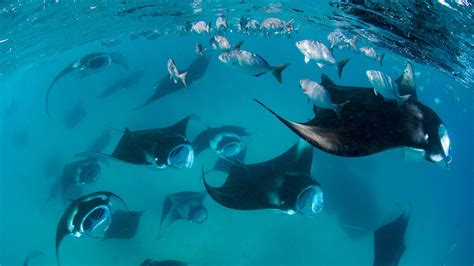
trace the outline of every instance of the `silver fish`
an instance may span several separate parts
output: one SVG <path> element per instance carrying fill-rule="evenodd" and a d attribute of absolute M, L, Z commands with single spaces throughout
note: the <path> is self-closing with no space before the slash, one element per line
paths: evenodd
<path fill-rule="evenodd" d="M 187 72 L 181 73 L 179 73 L 177 68 L 173 60 L 171 59 L 169 59 L 167 63 L 167 65 L 168 71 L 170 75 L 170 79 L 171 79 L 176 83 L 179 81 L 177 80 L 181 80 L 184 85 L 185 86 L 186 86 L 186 82 L 185 77 L 186 79 Z"/>
<path fill-rule="evenodd" d="M 241 41 L 235 44 L 236 45 L 231 45 L 227 39 L 223 36 L 214 36 L 209 40 L 211 47 L 215 50 L 223 50 L 236 49 L 240 49 L 240 48 L 243 43 L 243 41 Z"/>
<path fill-rule="evenodd" d="M 277 18 L 267 18 L 260 23 L 260 30 L 266 34 L 267 35 L 270 33 L 281 34 L 285 33 L 290 34 L 293 30 L 293 25 L 294 21 L 293 19 L 287 22 L 285 22 Z"/>
<path fill-rule="evenodd" d="M 347 47 L 349 45 L 356 50 L 357 50 L 357 46 L 356 44 L 358 37 L 357 35 L 352 38 L 348 38 L 341 30 L 337 29 L 336 29 L 327 36 L 328 41 L 332 44 L 330 48 L 337 47 L 340 49 Z"/>
<path fill-rule="evenodd" d="M 218 58 L 223 63 L 232 65 L 238 67 L 253 76 L 258 77 L 264 74 L 269 71 L 271 71 L 278 82 L 282 82 L 281 72 L 289 66 L 289 64 L 282 64 L 274 66 L 269 65 L 267 61 L 264 58 L 257 54 L 243 50 L 233 50 L 220 54 Z"/>
<path fill-rule="evenodd" d="M 347 103 L 337 104 L 333 103 L 329 93 L 322 85 L 316 82 L 309 79 L 300 80 L 300 88 L 302 88 L 304 93 L 307 95 L 308 99 L 312 101 L 315 105 L 321 108 L 331 109 L 334 110 L 337 116 L 340 117 L 341 109 Z"/>
<path fill-rule="evenodd" d="M 376 52 L 372 47 L 367 47 L 367 46 L 365 47 L 361 47 L 359 50 L 361 53 L 370 58 L 379 62 L 382 67 L 382 65 L 385 54 L 383 53 L 379 55 Z"/>
<path fill-rule="evenodd" d="M 246 17 L 242 17 L 239 19 L 239 23 L 237 25 L 238 31 L 246 34 L 250 34 L 250 32 L 255 32 L 259 30 L 260 28 L 260 24 L 257 20 L 253 19 L 250 19 Z"/>
<path fill-rule="evenodd" d="M 211 22 L 206 23 L 205 21 L 198 21 L 200 22 L 193 23 L 192 26 L 191 30 L 197 33 L 200 34 L 204 32 L 210 33 Z"/>
<path fill-rule="evenodd" d="M 375 95 L 380 94 L 385 98 L 390 99 L 397 100 L 399 104 L 400 104 L 407 100 L 411 95 L 407 95 L 401 96 L 397 84 L 393 81 L 391 77 L 379 71 L 372 70 L 368 70 L 366 73 L 369 80 L 373 86 Z"/>
<path fill-rule="evenodd" d="M 216 19 L 216 28 L 218 31 L 222 31 L 227 29 L 228 27 L 227 21 L 227 17 L 223 16 L 221 16 Z"/>
<path fill-rule="evenodd" d="M 195 46 L 195 53 L 199 56 L 205 55 L 204 54 L 204 53 L 206 50 L 206 48 L 202 46 L 202 44 L 200 43 L 196 43 Z"/>
<path fill-rule="evenodd" d="M 323 43 L 317 41 L 309 40 L 303 40 L 295 43 L 297 47 L 304 56 L 305 63 L 307 63 L 311 60 L 315 60 L 319 68 L 323 68 L 326 65 L 335 65 L 337 68 L 338 76 L 341 77 L 344 66 L 348 63 L 349 59 L 344 59 L 337 62 L 332 53 L 330 49 Z"/>

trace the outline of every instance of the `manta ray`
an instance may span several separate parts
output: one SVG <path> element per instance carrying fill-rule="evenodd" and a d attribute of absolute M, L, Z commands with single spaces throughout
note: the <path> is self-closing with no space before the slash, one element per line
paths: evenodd
<path fill-rule="evenodd" d="M 200 224 L 204 222 L 207 218 L 207 210 L 203 203 L 203 201 L 207 194 L 206 192 L 201 192 L 186 191 L 169 194 L 167 195 L 164 201 L 163 206 L 161 219 L 159 232 L 157 238 L 160 239 L 164 231 L 168 226 L 178 220 L 187 220 L 196 223 Z"/>
<path fill-rule="evenodd" d="M 299 141 L 284 153 L 272 159 L 263 162 L 251 164 L 232 164 L 228 165 L 228 175 L 224 184 L 220 187 L 214 187 L 208 184 L 203 172 L 203 180 L 205 187 L 211 198 L 221 205 L 228 208 L 240 210 L 252 210 L 273 209 L 282 211 L 288 214 L 292 214 L 299 213 L 304 215 L 313 216 L 321 211 L 323 203 L 323 194 L 319 184 L 310 174 L 313 155 L 312 147 L 303 142 Z"/>
<path fill-rule="evenodd" d="M 127 70 L 129 69 L 128 63 L 123 55 L 119 53 L 110 53 L 99 52 L 87 54 L 75 61 L 69 65 L 58 74 L 51 83 L 46 93 L 45 102 L 45 107 L 48 117 L 50 116 L 49 105 L 49 97 L 54 85 L 55 85 L 58 80 L 71 73 L 77 72 L 83 77 L 114 64 L 121 65 Z"/>
<path fill-rule="evenodd" d="M 390 149 L 405 147 L 418 150 L 429 162 L 439 162 L 443 160 L 448 164 L 451 160 L 449 153 L 450 147 L 450 142 L 446 125 L 433 110 L 419 101 L 417 97 L 411 68 L 408 66 L 396 82 L 402 95 L 410 94 L 412 96 L 399 106 L 397 101 L 384 99 L 380 94 L 375 94 L 373 88 L 336 85 L 327 75 L 321 75 L 321 84 L 329 93 L 333 102 L 338 105 L 344 103 L 339 118 L 333 110 L 314 107 L 315 117 L 308 122 L 302 123 L 293 122 L 284 118 L 256 99 L 254 100 L 264 107 L 290 129 L 313 146 L 321 150 L 334 155 L 348 157 L 357 157 L 370 155 Z"/>
<path fill-rule="evenodd" d="M 137 107 L 133 110 L 138 110 L 143 108 L 156 101 L 166 96 L 181 90 L 186 87 L 182 82 L 174 83 L 169 74 L 165 74 L 155 86 L 155 93 L 147 99 L 144 103 Z M 206 53 L 197 57 L 186 69 L 182 70 L 183 73 L 187 71 L 186 81 L 187 87 L 191 87 L 192 84 L 202 78 L 206 72 L 209 64 L 210 63 L 211 53 Z"/>
<path fill-rule="evenodd" d="M 190 168 L 194 160 L 194 152 L 191 143 L 186 136 L 186 131 L 189 120 L 195 117 L 190 115 L 186 117 L 174 124 L 167 127 L 154 129 L 132 131 L 126 128 L 121 139 L 115 148 L 111 155 L 97 152 L 84 152 L 76 154 L 75 157 L 88 157 L 106 159 L 113 159 L 132 164 L 153 166 L 156 169 L 164 169 L 169 167 L 178 168 Z"/>

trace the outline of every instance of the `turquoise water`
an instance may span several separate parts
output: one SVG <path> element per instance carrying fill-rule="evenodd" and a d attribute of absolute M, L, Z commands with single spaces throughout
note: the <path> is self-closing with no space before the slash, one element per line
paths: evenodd
<path fill-rule="evenodd" d="M 383 66 L 359 53 L 335 49 L 336 58 L 351 58 L 340 79 L 331 65 L 321 70 L 313 63 L 305 64 L 302 55 L 295 46 L 296 41 L 304 39 L 327 41 L 326 37 L 336 26 L 329 22 L 333 9 L 325 1 L 319 4 L 265 1 L 261 3 L 210 2 L 178 3 L 163 0 L 157 7 L 145 9 L 144 14 L 180 10 L 185 15 L 172 17 L 140 16 L 136 13 L 119 16 L 126 8 L 117 3 L 53 3 L 43 4 L 26 2 L 14 9 L 15 3 L 0 3 L 2 22 L 7 21 L 0 29 L 1 50 L 0 107 L 8 114 L 1 119 L 0 256 L 0 265 L 19 265 L 31 250 L 41 250 L 45 254 L 31 260 L 31 264 L 55 264 L 54 242 L 57 223 L 67 205 L 57 199 L 45 204 L 52 186 L 65 164 L 74 161 L 74 154 L 86 150 L 106 127 L 135 130 L 167 126 L 192 113 L 201 119 L 189 123 L 187 136 L 191 139 L 208 126 L 239 125 L 257 132 L 244 140 L 247 150 L 246 163 L 262 162 L 281 154 L 299 140 L 297 136 L 252 100 L 257 98 L 291 121 L 306 121 L 313 117 L 312 107 L 299 87 L 299 80 L 307 77 L 318 82 L 322 73 L 329 75 L 338 85 L 371 86 L 364 71 L 376 68 L 395 77 L 403 70 L 406 58 L 386 45 L 359 38 L 359 46 L 368 45 L 385 54 Z M 415 161 L 403 157 L 400 148 L 361 158 L 338 157 L 315 149 L 311 175 L 319 181 L 326 197 L 324 210 L 314 218 L 297 215 L 290 216 L 273 210 L 241 211 L 225 208 L 207 196 L 204 203 L 208 210 L 208 218 L 202 225 L 180 220 L 171 225 L 160 240 L 156 240 L 163 201 L 167 194 L 182 191 L 202 191 L 201 168 L 210 169 L 218 157 L 209 150 L 197 156 L 191 169 L 170 169 L 159 171 L 113 161 L 102 167 L 102 174 L 97 183 L 85 187 L 83 194 L 104 190 L 120 195 L 132 210 L 145 210 L 136 236 L 128 240 L 99 240 L 86 237 L 66 237 L 61 246 L 61 262 L 65 265 L 138 265 L 146 259 L 160 260 L 175 259 L 194 265 L 371 265 L 373 258 L 373 233 L 346 228 L 351 225 L 372 231 L 396 217 L 411 203 L 411 217 L 405 237 L 406 249 L 399 265 L 441 265 L 454 243 L 456 247 L 449 256 L 445 265 L 469 265 L 473 264 L 473 181 L 473 90 L 468 78 L 462 79 L 426 62 L 417 59 L 414 66 L 418 96 L 421 102 L 432 108 L 448 126 L 452 147 L 453 161 L 449 168 L 423 160 Z M 167 74 L 166 61 L 172 57 L 179 69 L 189 65 L 195 59 L 194 44 L 200 42 L 209 49 L 208 40 L 213 34 L 178 33 L 175 29 L 186 21 L 215 20 L 221 11 L 228 16 L 233 31 L 225 34 L 231 43 L 244 40 L 242 48 L 261 55 L 272 65 L 283 63 L 292 64 L 283 73 L 283 83 L 279 84 L 270 73 L 254 77 L 220 62 L 215 51 L 202 79 L 137 111 L 132 110 L 153 94 L 155 84 Z M 92 52 L 120 52 L 127 60 L 131 71 L 144 70 L 144 74 L 137 84 L 106 99 L 95 98 L 108 86 L 128 73 L 123 68 L 115 65 L 83 78 L 70 74 L 57 82 L 50 98 L 50 119 L 44 111 L 44 98 L 49 84 L 62 69 L 82 56 Z M 238 33 L 234 25 L 243 14 L 260 20 L 267 17 L 292 18 L 302 28 L 290 37 Z M 63 115 L 81 101 L 87 114 L 74 128 L 65 128 Z M 160 34 L 155 40 L 129 38 L 137 30 L 158 29 Z M 110 143 L 103 151 L 109 155 L 122 135 L 120 131 L 112 130 Z M 467 77 L 472 70 L 472 60 L 466 64 L 461 60 L 451 65 L 462 66 Z M 100 41 L 112 38 L 121 42 L 113 47 L 102 46 Z M 463 58 L 472 56 L 472 48 L 464 51 Z M 65 11 L 56 18 L 50 15 L 59 10 Z M 308 17 L 316 18 L 316 23 L 308 24 Z M 305 12 L 289 11 L 291 6 Z M 114 203 L 113 208 L 122 208 L 120 204 Z"/>

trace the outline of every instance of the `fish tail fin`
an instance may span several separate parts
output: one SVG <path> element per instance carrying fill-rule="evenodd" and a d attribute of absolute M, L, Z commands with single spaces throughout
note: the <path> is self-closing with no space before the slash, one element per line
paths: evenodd
<path fill-rule="evenodd" d="M 380 64 L 380 66 L 383 66 L 383 61 L 385 54 L 386 53 L 382 53 L 381 55 L 377 57 L 377 60 Z"/>
<path fill-rule="evenodd" d="M 291 19 L 291 20 L 285 23 L 285 29 L 289 32 L 290 32 L 292 27 L 294 23 L 294 19 Z"/>
<path fill-rule="evenodd" d="M 240 41 L 238 42 L 233 46 L 235 50 L 240 50 L 241 46 L 243 45 L 244 41 Z"/>
<path fill-rule="evenodd" d="M 282 71 L 283 71 L 291 64 L 287 63 L 285 64 L 280 64 L 274 67 L 272 73 L 279 83 L 282 83 Z"/>
<path fill-rule="evenodd" d="M 352 37 L 349 43 L 351 47 L 353 47 L 354 50 L 357 50 L 357 41 L 359 37 L 357 34 L 355 37 L 354 35 L 353 39 Z"/>
<path fill-rule="evenodd" d="M 223 24 L 225 28 L 228 28 L 227 17 L 223 17 Z"/>
<path fill-rule="evenodd" d="M 340 60 L 337 64 L 337 69 L 338 77 L 340 78 L 342 75 L 343 70 L 346 65 L 350 60 L 350 58 L 348 58 Z"/>
<path fill-rule="evenodd" d="M 188 72 L 186 72 L 179 74 L 178 77 L 182 82 L 186 88 L 187 86 L 186 81 L 186 77 Z"/>

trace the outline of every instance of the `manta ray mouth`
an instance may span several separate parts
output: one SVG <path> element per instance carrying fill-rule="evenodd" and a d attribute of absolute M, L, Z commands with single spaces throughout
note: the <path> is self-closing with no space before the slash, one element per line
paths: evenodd
<path fill-rule="evenodd" d="M 438 135 L 440 139 L 441 144 L 443 149 L 444 157 L 447 158 L 451 156 L 449 156 L 450 148 L 450 140 L 446 126 L 444 124 L 440 124 L 439 128 L 438 129 Z"/>
<path fill-rule="evenodd" d="M 80 227 L 80 231 L 81 235 L 84 234 L 93 237 L 100 237 L 95 234 L 97 228 L 102 226 L 104 234 L 108 229 L 111 223 L 111 217 L 110 210 L 109 206 L 105 205 L 97 206 L 86 214 L 81 222 Z"/>
<path fill-rule="evenodd" d="M 241 143 L 239 142 L 231 142 L 226 144 L 221 148 L 221 149 L 217 151 L 218 154 L 223 156 L 226 157 L 231 157 L 235 156 L 240 153 L 241 149 Z"/>
<path fill-rule="evenodd" d="M 99 69 L 108 66 L 112 63 L 110 56 L 106 55 L 99 55 L 97 56 L 92 58 L 88 61 L 87 62 L 87 67 L 91 69 Z"/>
<path fill-rule="evenodd" d="M 225 133 L 217 135 L 212 139 L 210 139 L 210 143 L 209 143 L 212 150 L 213 150 L 218 154 L 224 157 L 232 157 L 240 153 L 241 147 L 241 138 L 239 135 L 232 133 Z"/>
<path fill-rule="evenodd" d="M 323 205 L 323 192 L 319 186 L 310 186 L 303 190 L 298 196 L 295 211 L 309 217 L 314 216 L 322 211 Z"/>
<path fill-rule="evenodd" d="M 446 126 L 444 124 L 440 124 L 438 128 L 438 136 L 439 142 L 441 147 L 437 149 L 439 152 L 429 154 L 429 160 L 436 163 L 443 161 L 445 162 L 447 167 L 452 162 L 452 158 L 450 155 L 451 144 L 450 140 Z"/>
<path fill-rule="evenodd" d="M 207 218 L 207 212 L 206 208 L 200 206 L 196 206 L 196 207 L 191 208 L 188 218 L 195 223 L 200 224 L 202 224 Z"/>
<path fill-rule="evenodd" d="M 173 167 L 182 169 L 183 168 L 191 168 L 193 164 L 194 160 L 194 151 L 191 145 L 186 144 L 182 144 L 172 149 L 169 154 L 167 161 L 168 165 Z"/>
<path fill-rule="evenodd" d="M 96 182 L 100 177 L 101 175 L 101 170 L 100 166 L 96 163 L 91 163 L 84 165 L 81 169 L 80 175 L 80 179 L 81 183 L 88 183 L 88 184 Z"/>

